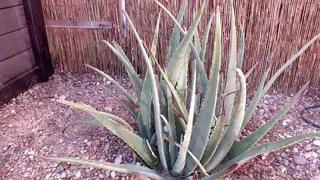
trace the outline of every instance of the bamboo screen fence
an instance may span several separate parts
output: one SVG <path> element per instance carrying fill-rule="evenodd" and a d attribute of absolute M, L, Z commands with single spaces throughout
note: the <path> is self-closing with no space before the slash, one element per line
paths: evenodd
<path fill-rule="evenodd" d="M 124 75 L 125 71 L 112 52 L 102 44 L 100 40 L 116 41 L 122 46 L 132 61 L 139 73 L 144 73 L 145 67 L 134 37 L 129 29 L 127 38 L 122 36 L 119 26 L 119 19 L 118 0 L 42 0 L 45 20 L 72 20 L 95 21 L 111 21 L 114 27 L 110 29 L 91 29 L 47 28 L 50 50 L 54 65 L 58 70 L 67 71 L 85 71 L 83 64 L 89 64 L 100 68 L 109 73 Z M 256 80 L 260 78 L 264 62 L 271 66 L 271 73 L 273 73 L 304 45 L 307 41 L 320 32 L 320 0 L 236 0 L 235 4 L 238 29 L 243 24 L 246 40 L 246 50 L 243 70 L 247 71 L 257 63 L 259 63 L 248 81 L 253 87 Z M 276 87 L 297 87 L 310 80 L 313 86 L 319 85 L 320 80 L 320 41 L 311 46 L 298 61 L 291 65 L 279 79 Z M 158 13 L 160 9 L 152 0 L 126 0 L 126 10 L 146 44 L 150 45 L 152 39 Z M 213 14 L 218 4 L 221 9 L 223 25 L 223 39 L 224 44 L 223 55 L 224 59 L 228 58 L 229 16 L 229 0 L 210 0 L 200 25 L 199 31 L 202 35 L 212 12 Z M 166 14 L 162 12 L 160 39 L 158 50 L 158 58 L 162 63 L 166 57 L 167 49 L 173 23 Z M 190 0 L 183 26 L 188 27 L 201 0 Z M 168 9 L 176 15 L 183 0 L 160 0 Z M 207 52 L 212 52 L 214 25 L 210 34 L 209 46 Z M 210 53 L 207 58 L 211 59 Z"/>

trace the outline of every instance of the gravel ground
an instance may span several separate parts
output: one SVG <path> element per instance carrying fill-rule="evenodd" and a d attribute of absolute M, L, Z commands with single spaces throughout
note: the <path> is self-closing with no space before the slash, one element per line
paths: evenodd
<path fill-rule="evenodd" d="M 89 179 L 136 179 L 138 177 L 121 173 L 73 165 L 66 163 L 57 164 L 39 159 L 34 155 L 49 156 L 59 156 L 76 157 L 109 162 L 133 164 L 140 164 L 132 150 L 123 142 L 110 132 L 98 127 L 78 125 L 67 130 L 65 134 L 61 133 L 62 128 L 69 123 L 92 118 L 86 114 L 57 103 L 56 99 L 65 99 L 89 104 L 98 109 L 113 113 L 128 121 L 132 126 L 137 127 L 130 116 L 118 103 L 103 92 L 103 84 L 113 89 L 113 85 L 102 80 L 100 76 L 89 74 L 64 74 L 60 73 L 53 76 L 49 82 L 38 84 L 0 108 L 0 126 L 1 130 L 0 139 L 0 175 L 1 179 Z M 259 156 L 252 160 L 225 179 L 311 179 L 320 180 L 320 139 L 310 139 L 276 152 Z M 320 130 L 302 122 L 298 112 L 305 107 L 320 102 L 320 89 L 310 89 L 300 100 L 291 111 L 274 126 L 271 132 L 266 135 L 261 142 L 267 142 L 307 132 L 319 132 Z M 246 129 L 246 135 L 268 120 L 293 94 L 275 91 L 266 95 L 259 106 L 253 119 Z M 318 109 L 308 112 L 307 117 L 315 119 L 320 117 L 320 111 Z M 130 83 L 125 79 L 116 77 L 126 88 L 131 89 Z"/>

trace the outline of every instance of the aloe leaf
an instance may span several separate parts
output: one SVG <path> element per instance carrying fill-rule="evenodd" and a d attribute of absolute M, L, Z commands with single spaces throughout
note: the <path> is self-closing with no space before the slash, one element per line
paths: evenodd
<path fill-rule="evenodd" d="M 135 107 L 130 106 L 129 103 L 122 100 L 110 90 L 109 89 L 105 87 L 104 90 L 105 88 L 105 93 L 109 95 L 110 96 L 114 97 L 116 101 L 122 105 L 128 112 L 130 112 L 131 115 L 135 118 L 137 117 L 137 113 L 135 109 L 133 108 Z"/>
<path fill-rule="evenodd" d="M 236 163 L 237 164 L 241 165 L 248 161 L 248 160 L 257 156 L 258 155 L 278 150 L 286 147 L 303 140 L 315 137 L 320 137 L 320 133 L 309 133 L 307 134 L 299 135 L 289 138 L 284 139 L 274 142 L 267 143 L 260 145 L 257 146 L 247 151 L 246 151 L 227 162 L 218 166 L 218 170 L 223 170 L 232 166 Z"/>
<path fill-rule="evenodd" d="M 236 34 L 235 15 L 232 1 L 230 1 L 231 3 L 231 20 L 230 27 L 231 25 L 230 40 L 230 50 L 228 68 L 226 83 L 226 85 L 224 93 L 229 95 L 225 98 L 224 107 L 225 112 L 226 116 L 226 121 L 229 122 L 232 114 L 232 112 L 234 105 L 235 94 L 233 92 L 237 91 L 236 90 L 236 66 L 237 62 L 236 57 L 236 53 L 237 39 Z M 229 94 L 230 93 L 231 93 L 233 94 Z"/>
<path fill-rule="evenodd" d="M 184 58 L 190 43 L 197 29 L 199 22 L 200 24 L 200 19 L 204 11 L 204 10 L 207 0 L 204 0 L 199 9 L 195 18 L 185 36 L 181 42 L 176 49 L 176 50 L 173 54 L 171 59 L 168 65 L 167 73 L 169 78 L 173 85 L 175 85 L 179 77 L 180 67 L 182 66 L 180 66 Z"/>
<path fill-rule="evenodd" d="M 151 101 L 152 97 L 151 94 L 152 88 L 150 75 L 148 74 L 147 73 L 144 82 L 140 99 L 140 103 L 139 103 L 141 119 L 143 125 L 145 129 L 144 131 L 148 131 L 143 133 L 147 133 L 148 140 L 149 138 L 150 140 L 152 135 L 151 128 Z M 145 137 L 144 137 L 142 138 L 147 138 Z"/>
<path fill-rule="evenodd" d="M 126 70 L 132 84 L 136 95 L 139 100 L 141 92 L 142 86 L 142 82 L 135 70 L 130 62 L 129 58 L 126 55 L 120 46 L 115 43 L 114 42 L 115 47 L 111 45 L 108 41 L 103 40 L 103 43 L 107 45 L 118 58 L 124 66 Z"/>
<path fill-rule="evenodd" d="M 206 93 L 207 87 L 207 76 L 205 71 L 204 66 L 202 62 L 195 46 L 191 41 L 189 45 L 191 49 L 195 59 L 196 59 L 197 66 L 197 70 L 200 75 L 201 83 L 201 90 L 203 97 Z M 176 27 L 178 27 L 181 33 L 185 36 L 186 36 L 186 32 L 184 31 L 179 23 L 166 7 L 159 2 L 160 1 L 154 0 L 169 16 L 173 21 Z"/>
<path fill-rule="evenodd" d="M 171 36 L 169 44 L 170 44 L 169 49 L 167 60 L 167 62 L 165 63 L 169 63 L 172 56 L 176 50 L 179 44 L 180 38 L 180 31 L 176 24 L 173 30 L 173 32 Z M 187 5 L 188 0 L 184 0 L 179 12 L 177 19 L 177 21 L 179 24 L 183 24 L 182 23 L 184 16 Z"/>
<path fill-rule="evenodd" d="M 217 180 L 222 178 L 226 176 L 234 171 L 240 167 L 240 165 L 236 163 L 233 164 L 233 165 L 228 168 L 224 169 L 209 176 L 205 178 L 200 179 L 202 180 Z"/>
<path fill-rule="evenodd" d="M 98 120 L 94 119 L 90 120 L 84 120 L 73 123 L 71 123 L 65 126 L 62 130 L 62 134 L 64 134 L 66 130 L 70 128 L 71 127 L 82 124 L 86 124 L 99 126 L 104 128 L 103 124 L 101 124 Z"/>
<path fill-rule="evenodd" d="M 263 88 L 267 77 L 269 73 L 270 69 L 270 67 L 264 74 L 260 81 L 259 85 L 253 99 L 250 104 L 247 111 L 246 111 L 243 122 L 241 129 L 241 131 L 243 130 L 251 118 L 258 104 L 262 97 L 261 98 Z"/>
<path fill-rule="evenodd" d="M 225 125 L 225 121 L 223 116 L 221 116 L 218 121 L 215 116 L 214 118 L 216 122 L 217 121 L 212 133 L 209 139 L 204 153 L 202 157 L 201 162 L 204 165 L 206 165 L 212 157 L 216 150 L 219 144 L 219 143 L 223 137 L 224 133 Z"/>
<path fill-rule="evenodd" d="M 244 116 L 245 112 L 246 98 L 246 81 L 244 76 L 241 70 L 237 68 L 237 72 L 239 76 L 240 82 L 240 91 L 238 97 L 237 103 L 231 117 L 231 120 L 229 125 L 224 136 L 218 146 L 218 147 L 216 151 L 206 166 L 206 170 L 208 171 L 212 171 L 223 159 L 231 148 L 237 137 L 240 131 Z"/>
<path fill-rule="evenodd" d="M 205 150 L 210 133 L 211 127 L 215 113 L 219 82 L 219 74 L 221 62 L 221 29 L 220 12 L 218 8 L 217 13 L 216 29 L 215 36 L 214 51 L 212 61 L 212 66 L 210 72 L 210 76 L 208 84 L 208 91 L 203 103 L 203 105 L 200 111 L 199 115 L 195 124 L 191 139 L 191 144 L 194 145 L 190 147 L 190 151 L 200 160 Z M 195 163 L 189 155 L 187 158 L 187 163 L 183 174 L 188 174 L 193 171 L 196 167 Z"/>
<path fill-rule="evenodd" d="M 123 93 L 124 96 L 131 102 L 135 104 L 137 104 L 137 100 L 132 97 L 118 82 L 108 75 L 106 74 L 102 71 L 96 68 L 89 65 L 86 65 L 86 66 L 95 71 L 113 83 L 118 90 Z"/>
<path fill-rule="evenodd" d="M 184 102 L 180 99 L 180 97 L 178 93 L 175 89 L 173 85 L 171 83 L 168 77 L 165 73 L 164 71 L 156 60 L 155 59 L 155 63 L 159 70 L 162 77 L 166 83 L 171 92 L 173 97 L 174 97 L 175 102 L 176 103 L 182 116 L 185 121 L 186 122 L 187 122 L 188 116 L 187 110 L 186 110 Z M 185 128 L 185 123 L 184 126 Z"/>
<path fill-rule="evenodd" d="M 297 53 L 283 65 L 281 67 L 271 78 L 264 88 L 263 91 L 262 96 L 264 96 L 271 87 L 276 80 L 285 69 L 289 66 L 297 59 L 315 42 L 320 38 L 320 33 L 314 37 L 297 52 L 299 53 Z"/>
<path fill-rule="evenodd" d="M 97 111 L 93 108 L 89 106 L 81 104 L 65 101 L 60 101 L 61 103 L 86 112 L 90 114 L 108 129 L 124 141 L 133 149 L 137 152 L 137 153 L 149 166 L 154 167 L 155 161 L 154 157 L 148 152 L 144 149 L 145 143 L 143 140 L 132 131 L 126 128 L 126 126 L 120 124 L 109 117 L 106 113 Z"/>
<path fill-rule="evenodd" d="M 173 168 L 174 164 L 174 163 L 176 159 L 176 149 L 172 149 L 172 145 L 173 146 L 175 147 L 175 143 L 174 139 L 176 139 L 175 136 L 175 129 L 171 127 L 171 126 L 167 119 L 162 115 L 161 116 L 162 120 L 164 121 L 167 127 L 169 136 L 169 147 L 170 155 L 171 165 Z"/>
<path fill-rule="evenodd" d="M 244 58 L 245 48 L 245 35 L 243 30 L 243 26 L 241 24 L 240 31 L 240 50 L 238 58 L 237 68 L 242 69 L 243 62 Z"/>
<path fill-rule="evenodd" d="M 214 14 L 211 15 L 213 16 L 211 16 L 207 26 L 205 32 L 202 43 L 201 48 L 199 55 L 201 60 L 203 63 L 204 65 L 205 63 L 205 58 L 206 50 L 208 42 L 209 36 L 210 31 L 214 16 Z"/>
<path fill-rule="evenodd" d="M 188 83 L 188 67 L 190 56 L 190 49 L 189 47 L 182 62 L 180 69 L 179 77 L 177 82 L 176 89 L 179 95 L 181 100 L 185 103 L 186 103 L 186 95 L 188 86 L 187 81 Z"/>
<path fill-rule="evenodd" d="M 191 98 L 190 108 L 191 106 L 189 113 L 188 122 L 184 137 L 183 141 L 180 148 L 176 162 L 172 170 L 172 174 L 175 176 L 176 176 L 180 175 L 184 168 L 185 167 L 187 154 L 188 149 L 191 138 L 193 124 L 194 116 L 194 112 L 195 108 L 193 108 L 195 105 L 196 97 L 195 93 L 196 89 L 196 77 L 197 73 L 196 70 L 196 66 L 194 65 L 192 80 L 193 79 L 192 83 Z"/>
<path fill-rule="evenodd" d="M 273 126 L 278 120 L 286 114 L 297 101 L 300 96 L 304 93 L 309 84 L 308 82 L 286 105 L 269 120 L 257 130 L 239 142 L 235 143 L 231 149 L 230 150 L 227 156 L 227 159 L 231 159 L 237 156 L 250 148 L 260 140 Z"/>
<path fill-rule="evenodd" d="M 175 163 L 177 156 L 177 149 L 175 145 L 174 144 L 177 140 L 177 132 L 176 128 L 180 128 L 178 127 L 180 126 L 176 127 L 175 117 L 173 109 L 168 105 L 168 117 L 169 127 L 171 128 L 172 134 L 171 141 L 169 141 L 169 147 L 170 157 L 171 167 L 173 167 Z M 173 102 L 171 100 L 172 98 L 172 96 L 169 88 L 167 88 L 167 100 L 168 104 Z M 179 126 L 178 122 L 177 123 Z M 181 127 L 180 130 L 182 129 Z"/>
<path fill-rule="evenodd" d="M 157 49 L 157 48 L 159 37 L 160 22 L 161 18 L 161 12 L 160 10 L 158 17 L 156 26 L 153 39 L 151 47 L 151 52 L 154 57 L 156 57 Z"/>
<path fill-rule="evenodd" d="M 154 114 L 154 119 L 156 132 L 158 149 L 161 163 L 164 169 L 164 170 L 168 170 L 167 162 L 166 158 L 164 141 L 162 133 L 162 126 L 160 116 L 160 111 L 159 96 L 156 81 L 154 74 L 154 71 L 151 62 L 145 49 L 143 45 L 142 41 L 137 32 L 131 20 L 126 12 L 124 12 L 129 24 L 133 31 L 137 41 L 143 57 L 147 66 L 148 72 L 151 79 L 152 91 L 153 102 Z"/>
<path fill-rule="evenodd" d="M 260 62 L 256 63 L 253 67 L 251 67 L 247 73 L 246 72 L 245 76 L 247 80 L 248 78 L 252 73 L 255 68 L 256 68 L 259 63 Z"/>
<path fill-rule="evenodd" d="M 223 100 L 223 96 L 224 82 L 224 75 L 222 72 L 220 75 L 220 79 L 219 82 L 220 80 L 219 84 L 220 83 L 217 103 L 216 104 L 216 116 L 217 118 L 220 117 L 223 107 L 222 100 Z"/>
<path fill-rule="evenodd" d="M 59 158 L 49 157 L 41 157 L 44 159 L 56 162 L 69 162 L 73 164 L 83 165 L 102 169 L 116 171 L 124 173 L 141 174 L 142 174 L 150 178 L 157 180 L 163 180 L 161 179 L 168 180 L 172 180 L 175 179 L 168 176 L 163 175 L 159 173 L 158 172 L 146 167 L 136 165 L 122 164 L 106 163 L 106 162 L 87 160 L 82 160 L 74 158 L 69 158 L 63 157 Z"/>

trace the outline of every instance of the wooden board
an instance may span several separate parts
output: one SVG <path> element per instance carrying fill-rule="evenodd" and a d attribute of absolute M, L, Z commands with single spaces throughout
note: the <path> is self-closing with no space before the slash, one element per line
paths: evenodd
<path fill-rule="evenodd" d="M 35 62 L 33 53 L 32 49 L 30 49 L 13 57 L 1 62 L 0 63 L 0 86 L 5 83 L 31 69 L 34 67 L 35 67 Z"/>
<path fill-rule="evenodd" d="M 30 48 L 31 48 L 31 42 L 29 33 L 28 28 L 25 28 L 20 30 L 1 36 L 0 37 L 0 62 L 8 58 L 24 51 Z"/>
<path fill-rule="evenodd" d="M 108 29 L 112 28 L 112 23 L 109 21 L 83 21 L 65 20 L 47 20 L 46 19 L 45 24 L 47 27 L 53 27 L 70 28 L 75 28 L 92 29 Z"/>
<path fill-rule="evenodd" d="M 27 26 L 27 24 L 24 11 L 24 7 L 21 5 L 22 6 L 18 6 L 6 9 L 0 10 L 0 35 L 6 34 L 6 33 L 10 32 L 23 28 Z"/>
<path fill-rule="evenodd" d="M 6 8 L 19 5 L 22 5 L 22 0 L 0 0 L 0 9 Z"/>

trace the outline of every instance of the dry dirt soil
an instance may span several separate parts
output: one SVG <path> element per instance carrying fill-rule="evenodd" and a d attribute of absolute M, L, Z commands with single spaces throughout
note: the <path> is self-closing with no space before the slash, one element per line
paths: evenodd
<path fill-rule="evenodd" d="M 109 162 L 133 164 L 141 164 L 132 151 L 126 144 L 110 132 L 98 127 L 87 125 L 79 125 L 69 128 L 65 134 L 60 133 L 65 125 L 81 120 L 92 119 L 87 114 L 60 104 L 55 100 L 64 99 L 79 102 L 83 102 L 100 110 L 110 112 L 121 117 L 129 122 L 133 126 L 137 125 L 125 110 L 113 99 L 104 93 L 103 86 L 116 90 L 110 82 L 104 81 L 100 76 L 92 74 L 68 74 L 58 73 L 51 78 L 49 82 L 38 84 L 8 103 L 0 107 L 0 178 L 5 180 L 16 179 L 41 179 L 45 180 L 56 179 L 137 179 L 136 176 L 110 171 L 97 169 L 65 163 L 56 163 L 43 160 L 36 156 L 57 156 L 74 157 Z M 235 172 L 223 179 L 275 179 L 279 180 L 286 179 L 320 179 L 320 139 L 309 139 L 278 151 L 256 157 Z M 263 139 L 260 143 L 272 141 L 308 132 L 320 132 L 320 129 L 313 127 L 301 120 L 299 113 L 304 107 L 320 103 L 320 89 L 312 88 L 306 93 L 286 116 L 281 119 Z M 245 131 L 244 136 L 248 134 L 267 121 L 293 96 L 294 92 L 272 91 L 261 102 L 253 118 Z M 320 122 L 320 109 L 314 109 L 305 114 L 310 118 Z M 116 77 L 127 90 L 132 88 L 127 79 Z"/>

